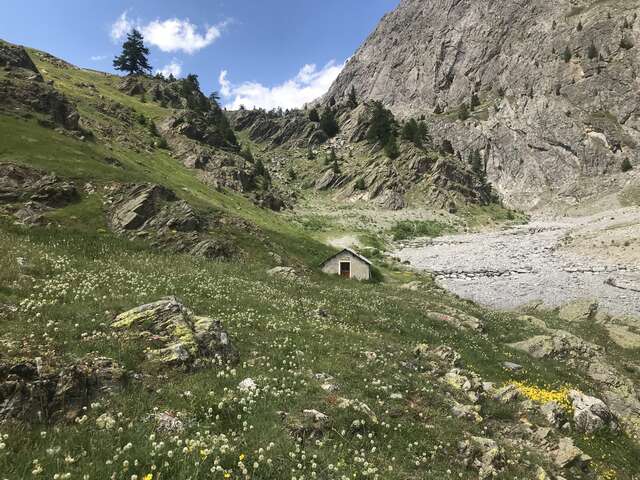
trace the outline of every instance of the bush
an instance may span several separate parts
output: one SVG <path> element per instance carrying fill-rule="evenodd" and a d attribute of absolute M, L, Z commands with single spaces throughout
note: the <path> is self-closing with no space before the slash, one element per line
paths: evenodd
<path fill-rule="evenodd" d="M 320 122 L 320 117 L 316 108 L 312 108 L 309 112 L 308 116 L 310 121 L 315 122 Z"/>
<path fill-rule="evenodd" d="M 634 45 L 633 41 L 630 37 L 626 36 L 625 36 L 621 39 L 620 46 L 620 47 L 626 50 L 628 50 L 634 47 Z"/>
<path fill-rule="evenodd" d="M 562 59 L 563 59 L 565 63 L 569 63 L 573 55 L 569 47 L 567 46 L 564 51 L 562 55 Z"/>
<path fill-rule="evenodd" d="M 400 154 L 400 152 L 395 136 L 392 136 L 387 142 L 384 146 L 384 151 L 388 158 L 392 159 L 396 159 Z"/>
<path fill-rule="evenodd" d="M 622 163 L 621 167 L 621 171 L 623 172 L 627 172 L 633 169 L 633 167 L 629 159 L 627 158 L 625 158 Z"/>
<path fill-rule="evenodd" d="M 339 131 L 339 127 L 336 120 L 334 111 L 330 108 L 326 108 L 323 112 L 320 118 L 320 127 L 326 134 L 330 138 L 334 137 Z"/>
<path fill-rule="evenodd" d="M 365 182 L 363 178 L 359 178 L 356 182 L 354 186 L 355 190 L 364 191 L 366 188 Z"/>
<path fill-rule="evenodd" d="M 407 220 L 398 222 L 391 228 L 390 232 L 394 240 L 406 240 L 421 237 L 437 237 L 452 231 L 451 227 L 448 225 L 440 222 L 428 220 L 426 221 L 412 221 Z"/>
<path fill-rule="evenodd" d="M 594 43 L 592 42 L 588 49 L 587 53 L 587 57 L 592 60 L 598 57 L 598 51 Z"/>
<path fill-rule="evenodd" d="M 466 103 L 463 103 L 459 108 L 458 115 L 458 119 L 462 121 L 464 121 L 468 119 L 470 115 L 469 110 L 469 109 Z"/>

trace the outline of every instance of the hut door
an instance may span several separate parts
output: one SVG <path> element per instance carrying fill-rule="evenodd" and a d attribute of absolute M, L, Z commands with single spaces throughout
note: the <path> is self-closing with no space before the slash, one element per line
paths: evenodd
<path fill-rule="evenodd" d="M 340 276 L 346 278 L 350 279 L 351 277 L 351 263 L 349 262 L 340 262 Z"/>

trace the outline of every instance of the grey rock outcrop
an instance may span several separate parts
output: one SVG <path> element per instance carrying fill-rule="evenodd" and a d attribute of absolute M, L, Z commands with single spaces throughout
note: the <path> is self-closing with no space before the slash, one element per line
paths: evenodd
<path fill-rule="evenodd" d="M 11 419 L 27 422 L 52 422 L 64 419 L 72 420 L 99 395 L 114 391 L 123 386 L 126 379 L 126 371 L 113 360 L 106 358 L 88 358 L 75 363 L 54 368 L 43 368 L 38 361 L 18 363 L 0 362 L 0 423 Z"/>
<path fill-rule="evenodd" d="M 61 127 L 66 130 L 79 131 L 80 116 L 74 106 L 70 104 L 66 97 L 51 85 L 45 83 L 41 74 L 23 47 L 11 44 L 0 40 L 0 66 L 4 66 L 7 73 L 5 78 L 0 79 L 0 110 L 10 114 L 20 113 L 28 116 L 34 113 L 42 114 L 41 124 Z"/>
<path fill-rule="evenodd" d="M 637 164 L 640 158 L 636 145 L 640 140 L 638 106 L 635 82 L 640 66 L 636 50 L 640 44 L 636 20 L 637 1 L 595 2 L 587 0 L 479 2 L 471 0 L 402 0 L 396 9 L 384 17 L 376 29 L 350 60 L 323 100 L 333 97 L 342 104 L 353 86 L 359 99 L 381 101 L 398 116 L 405 118 L 427 115 L 434 134 L 449 139 L 456 151 L 467 152 L 472 148 L 481 150 L 489 179 L 510 204 L 530 208 L 545 201 L 549 194 L 579 199 L 581 192 L 577 187 L 583 177 L 597 177 L 618 171 L 625 157 Z M 467 121 L 457 121 L 457 112 L 463 103 L 470 104 L 473 97 L 478 104 Z"/>
<path fill-rule="evenodd" d="M 131 238 L 148 238 L 153 246 L 181 253 L 186 253 L 211 259 L 224 259 L 232 257 L 237 251 L 230 242 L 212 235 L 209 227 L 216 227 L 218 219 L 211 215 L 200 215 L 187 201 L 178 199 L 174 192 L 160 185 L 148 184 L 115 185 L 107 196 L 108 210 L 108 220 L 112 230 Z"/>

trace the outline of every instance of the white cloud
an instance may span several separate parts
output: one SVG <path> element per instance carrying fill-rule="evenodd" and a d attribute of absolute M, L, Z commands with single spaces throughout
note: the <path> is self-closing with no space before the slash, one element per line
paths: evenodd
<path fill-rule="evenodd" d="M 166 77 L 172 75 L 177 78 L 181 77 L 182 71 L 182 64 L 174 58 L 169 64 L 165 65 L 162 69 L 156 70 L 156 73 L 159 73 Z"/>
<path fill-rule="evenodd" d="M 124 11 L 116 21 L 112 24 L 110 34 L 111 37 L 114 42 L 122 39 L 134 28 L 134 24 L 128 17 L 128 12 Z"/>
<path fill-rule="evenodd" d="M 221 87 L 220 92 L 224 97 L 228 97 L 231 95 L 232 91 L 232 87 L 231 82 L 227 80 L 228 70 L 224 70 L 220 72 L 219 79 L 219 83 Z"/>
<path fill-rule="evenodd" d="M 192 54 L 212 44 L 222 35 L 222 30 L 229 24 L 230 20 L 205 28 L 203 32 L 199 32 L 199 27 L 186 19 L 173 18 L 164 20 L 157 19 L 145 24 L 140 20 L 133 21 L 128 16 L 128 12 L 124 11 L 112 25 L 110 34 L 113 41 L 121 41 L 134 28 L 140 30 L 148 44 L 155 46 L 164 52 L 174 52 L 181 51 Z"/>
<path fill-rule="evenodd" d="M 221 88 L 221 94 L 229 99 L 226 107 L 230 109 L 238 109 L 241 105 L 247 108 L 264 108 L 268 110 L 280 107 L 285 109 L 298 108 L 320 97 L 326 92 L 345 66 L 345 63 L 337 64 L 332 61 L 319 70 L 315 64 L 308 64 L 302 67 L 296 76 L 279 85 L 272 87 L 267 87 L 257 82 L 247 82 L 237 85 L 232 84 L 227 78 L 228 73 L 225 69 L 220 73 L 219 80 Z"/>
<path fill-rule="evenodd" d="M 95 62 L 97 62 L 105 60 L 108 58 L 106 55 L 94 55 L 96 56 L 91 56 L 90 59 Z"/>

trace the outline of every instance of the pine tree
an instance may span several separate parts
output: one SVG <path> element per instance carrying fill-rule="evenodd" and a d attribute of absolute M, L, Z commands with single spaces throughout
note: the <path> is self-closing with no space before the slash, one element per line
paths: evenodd
<path fill-rule="evenodd" d="M 579 32 L 583 30 L 583 26 L 581 22 L 580 20 L 577 26 L 577 31 Z"/>
<path fill-rule="evenodd" d="M 480 176 L 484 176 L 484 167 L 482 159 L 479 150 L 473 150 L 470 157 L 472 169 L 476 174 Z"/>
<path fill-rule="evenodd" d="M 127 35 L 127 39 L 124 43 L 122 49 L 122 53 L 113 60 L 113 65 L 116 70 L 125 72 L 129 75 L 142 75 L 151 71 L 152 68 L 148 61 L 149 50 L 144 45 L 144 38 L 138 30 L 135 29 Z"/>
<path fill-rule="evenodd" d="M 356 182 L 354 186 L 354 189 L 357 190 L 362 191 L 366 189 L 366 187 L 365 182 L 363 178 L 359 178 Z"/>
<path fill-rule="evenodd" d="M 255 159 L 254 158 L 251 150 L 249 146 L 245 145 L 240 152 L 240 156 L 244 159 L 249 162 L 254 163 Z"/>
<path fill-rule="evenodd" d="M 328 163 L 332 166 L 332 170 L 335 174 L 339 174 L 340 170 L 338 162 L 338 158 L 334 147 L 331 148 L 330 156 L 328 159 Z"/>
<path fill-rule="evenodd" d="M 334 137 L 339 131 L 339 127 L 336 120 L 334 111 L 330 108 L 326 108 L 323 112 L 320 118 L 320 127 L 327 135 L 330 138 Z"/>
<path fill-rule="evenodd" d="M 420 142 L 418 128 L 418 124 L 415 119 L 410 119 L 404 124 L 401 135 L 402 139 L 413 142 L 417 144 Z"/>
<path fill-rule="evenodd" d="M 315 155 L 312 147 L 310 145 L 308 148 L 307 155 L 307 159 L 312 160 L 316 159 L 315 158 Z"/>
<path fill-rule="evenodd" d="M 385 109 L 382 103 L 378 101 L 373 103 L 370 124 L 367 134 L 367 139 L 372 143 L 376 143 L 378 142 L 385 146 L 391 137 L 395 135 L 394 126 L 395 121 L 393 115 L 389 110 Z"/>
<path fill-rule="evenodd" d="M 599 54 L 597 49 L 594 43 L 592 42 L 588 49 L 587 53 L 587 57 L 592 60 L 597 58 Z"/>
<path fill-rule="evenodd" d="M 633 167 L 629 159 L 627 158 L 625 158 L 622 163 L 621 167 L 621 171 L 623 172 L 627 172 L 633 169 Z"/>
<path fill-rule="evenodd" d="M 315 122 L 320 122 L 320 117 L 316 108 L 312 108 L 309 112 L 308 117 L 310 121 Z"/>
<path fill-rule="evenodd" d="M 350 92 L 348 96 L 348 100 L 347 105 L 348 103 L 349 108 L 354 109 L 358 106 L 358 103 L 355 88 L 353 85 Z"/>
<path fill-rule="evenodd" d="M 564 51 L 562 55 L 562 59 L 563 59 L 565 63 L 569 63 L 572 57 L 572 53 L 569 47 L 567 46 Z"/>
<path fill-rule="evenodd" d="M 447 139 L 444 139 L 442 143 L 440 150 L 441 154 L 445 155 L 449 154 L 449 155 L 454 153 L 454 149 L 451 142 Z"/>

